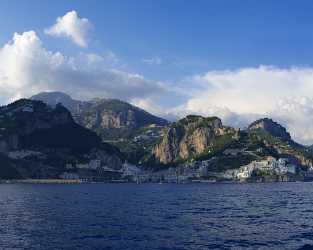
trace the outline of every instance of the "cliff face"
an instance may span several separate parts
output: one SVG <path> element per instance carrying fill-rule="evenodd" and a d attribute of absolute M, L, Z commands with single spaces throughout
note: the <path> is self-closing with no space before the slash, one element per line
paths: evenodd
<path fill-rule="evenodd" d="M 187 116 L 187 117 L 171 125 L 167 130 L 160 143 L 157 144 L 152 150 L 153 157 L 162 164 L 169 164 L 188 159 L 190 157 L 199 155 L 206 151 L 209 147 L 213 145 L 215 139 L 228 135 L 235 136 L 236 134 L 235 129 L 223 126 L 221 120 L 216 117 L 205 118 L 200 116 Z"/>
<path fill-rule="evenodd" d="M 252 123 L 248 128 L 249 133 L 257 135 L 258 139 L 264 143 L 266 147 L 270 147 L 274 149 L 277 153 L 277 154 L 282 156 L 294 158 L 298 162 L 296 163 L 308 169 L 313 169 L 313 164 L 312 155 L 309 148 L 308 148 L 293 141 L 290 135 L 285 128 L 276 122 L 271 119 L 267 118 L 263 118 Z"/>
<path fill-rule="evenodd" d="M 131 137 L 138 129 L 151 124 L 155 124 L 159 126 L 163 126 L 168 124 L 168 122 L 128 103 L 114 99 L 96 99 L 89 101 L 80 101 L 72 99 L 71 97 L 63 93 L 57 92 L 45 92 L 32 97 L 31 99 L 40 100 L 50 105 L 54 105 L 60 103 L 70 110 L 76 122 L 81 125 L 96 132 L 105 140 L 119 139 L 121 137 Z"/>
<path fill-rule="evenodd" d="M 267 118 L 263 118 L 263 119 L 258 120 L 249 125 L 248 129 L 251 130 L 261 130 L 265 131 L 271 135 L 275 137 L 277 137 L 287 141 L 287 140 L 291 140 L 291 137 L 289 133 L 287 132 L 285 128 L 276 122 L 275 122 L 271 119 Z"/>

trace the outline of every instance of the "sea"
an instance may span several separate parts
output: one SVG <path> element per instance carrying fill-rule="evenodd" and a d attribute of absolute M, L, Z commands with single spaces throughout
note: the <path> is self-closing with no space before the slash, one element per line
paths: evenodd
<path fill-rule="evenodd" d="M 107 184 L 0 184 L 0 249 L 39 249 L 118 249 L 150 250 L 217 249 L 313 249 L 313 183 L 266 183 L 232 184 L 205 183 L 191 184 L 133 184 L 129 183 Z"/>

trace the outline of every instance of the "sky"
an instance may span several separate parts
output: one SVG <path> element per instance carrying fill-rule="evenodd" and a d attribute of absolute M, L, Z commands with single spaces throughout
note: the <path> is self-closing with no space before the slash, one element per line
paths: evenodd
<path fill-rule="evenodd" d="M 195 1 L 171 0 L 146 1 L 142 0 L 73 1 L 4 0 L 0 1 L 0 105 L 23 97 L 27 97 L 42 91 L 63 91 L 75 98 L 86 100 L 96 97 L 117 98 L 130 102 L 155 114 L 170 119 L 177 119 L 188 114 L 213 115 L 220 116 L 225 124 L 243 128 L 256 118 L 270 117 L 284 125 L 296 141 L 309 145 L 313 143 L 313 17 L 313 2 L 304 0 L 199 0 Z"/>

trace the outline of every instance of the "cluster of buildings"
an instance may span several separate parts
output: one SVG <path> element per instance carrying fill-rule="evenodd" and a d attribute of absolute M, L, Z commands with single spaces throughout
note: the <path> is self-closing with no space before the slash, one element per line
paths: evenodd
<path fill-rule="evenodd" d="M 10 159 L 23 159 L 27 157 L 34 156 L 41 159 L 45 159 L 45 155 L 40 152 L 36 151 L 28 150 L 16 150 L 14 151 L 10 151 L 8 155 Z"/>
<path fill-rule="evenodd" d="M 277 160 L 273 157 L 269 157 L 264 160 L 254 161 L 237 169 L 230 169 L 223 172 L 215 172 L 211 170 L 210 163 L 211 160 L 189 163 L 179 166 L 156 172 L 146 172 L 138 170 L 129 174 L 133 176 L 133 180 L 140 183 L 143 182 L 156 182 L 179 183 L 183 183 L 200 180 L 212 181 L 223 180 L 239 181 L 255 177 L 259 175 L 281 176 L 292 175 L 296 175 L 299 170 L 297 165 L 290 163 L 288 159 L 282 158 Z"/>
<path fill-rule="evenodd" d="M 77 173 L 73 173 L 73 169 L 76 168 L 77 170 L 82 169 L 97 170 L 101 169 L 107 172 L 113 171 L 119 175 L 121 179 L 138 183 L 152 182 L 173 183 L 185 183 L 198 180 L 214 181 L 221 180 L 239 181 L 244 180 L 262 175 L 278 176 L 295 175 L 299 172 L 297 165 L 290 163 L 289 160 L 284 158 L 276 159 L 272 157 L 269 157 L 264 160 L 257 161 L 253 161 L 250 163 L 237 169 L 230 169 L 223 172 L 215 172 L 211 170 L 211 160 L 203 161 L 197 161 L 155 172 L 151 171 L 146 171 L 132 164 L 125 162 L 120 170 L 107 169 L 106 167 L 101 166 L 101 160 L 90 160 L 89 163 L 77 163 L 75 166 L 71 164 L 67 164 L 67 171 L 60 175 L 60 178 L 65 179 L 78 179 L 79 177 Z"/>
<path fill-rule="evenodd" d="M 67 170 L 74 169 L 81 169 L 98 170 L 96 169 L 101 168 L 101 160 L 96 159 L 92 159 L 87 163 L 78 163 L 74 164 L 70 163 L 66 164 L 66 168 Z"/>
<path fill-rule="evenodd" d="M 241 167 L 237 170 L 233 170 L 233 177 L 236 179 L 246 179 L 250 178 L 259 174 L 276 175 L 296 174 L 298 170 L 297 165 L 295 165 L 289 162 L 288 159 L 282 158 L 281 158 L 277 160 L 273 157 L 269 157 L 265 160 L 259 161 L 254 161 L 250 163 L 247 165 Z"/>
<path fill-rule="evenodd" d="M 74 179 L 76 180 L 81 178 L 77 172 L 79 170 L 98 170 L 105 167 L 101 167 L 101 160 L 97 159 L 93 159 L 86 163 L 67 163 L 66 166 L 66 172 L 63 172 L 59 177 L 62 179 L 71 180 L 69 179 Z"/>
<path fill-rule="evenodd" d="M 156 183 L 160 182 L 165 183 L 184 183 L 188 182 L 192 180 L 200 179 L 207 175 L 207 168 L 205 163 L 198 162 L 194 162 L 186 165 L 182 165 L 177 167 L 171 167 L 167 169 L 154 172 L 155 171 L 145 171 L 133 165 L 128 164 L 124 164 L 122 171 L 124 177 L 127 177 L 133 181 L 139 183 L 152 182 Z"/>
<path fill-rule="evenodd" d="M 143 133 L 134 137 L 133 140 L 134 142 L 139 143 L 143 142 L 160 137 L 162 134 L 162 127 L 155 124 L 150 124 L 147 128 L 147 130 Z"/>

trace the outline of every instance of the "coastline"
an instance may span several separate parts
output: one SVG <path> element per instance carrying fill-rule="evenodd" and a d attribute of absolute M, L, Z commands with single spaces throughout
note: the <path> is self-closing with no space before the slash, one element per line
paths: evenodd
<path fill-rule="evenodd" d="M 19 179 L 21 180 L 15 179 L 17 180 L 0 180 L 0 184 L 96 184 L 111 183 L 120 184 L 124 183 L 141 184 L 152 184 L 150 183 L 159 184 L 243 184 L 260 183 L 264 183 L 297 182 L 313 182 L 310 180 L 294 180 L 296 179 L 290 180 L 253 180 L 237 181 L 233 180 L 223 181 L 219 181 L 197 180 L 193 180 L 181 182 L 151 182 L 153 181 L 147 182 L 138 182 L 123 180 L 114 180 L 100 181 L 96 181 L 77 179 Z"/>

